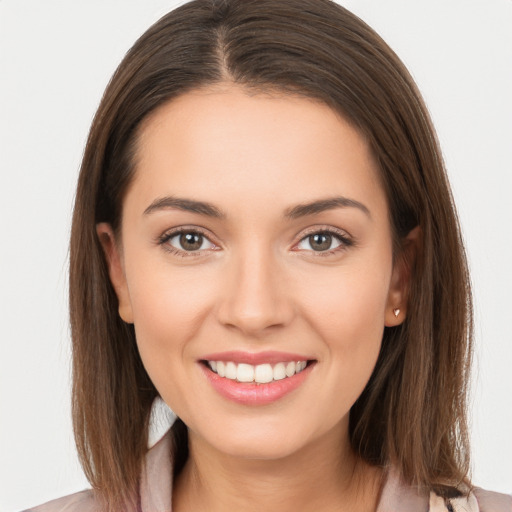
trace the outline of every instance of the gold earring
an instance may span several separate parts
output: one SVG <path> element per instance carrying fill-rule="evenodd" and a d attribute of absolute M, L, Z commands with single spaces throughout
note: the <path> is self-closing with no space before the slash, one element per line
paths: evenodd
<path fill-rule="evenodd" d="M 400 309 L 399 308 L 395 308 L 394 310 L 393 308 L 393 312 L 396 318 L 397 317 L 398 317 L 400 313 Z"/>

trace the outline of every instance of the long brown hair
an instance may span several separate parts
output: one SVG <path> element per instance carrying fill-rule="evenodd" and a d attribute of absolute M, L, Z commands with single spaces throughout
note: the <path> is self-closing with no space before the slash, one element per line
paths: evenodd
<path fill-rule="evenodd" d="M 134 157 L 138 128 L 145 117 L 164 103 L 187 91 L 221 82 L 233 82 L 255 90 L 277 90 L 320 100 L 347 118 L 367 140 L 380 167 L 381 179 L 388 201 L 396 255 L 400 255 L 401 241 L 415 225 L 422 229 L 422 245 L 413 269 L 407 319 L 401 326 L 385 329 L 380 356 L 367 386 L 350 412 L 350 438 L 354 451 L 373 465 L 393 464 L 408 483 L 446 495 L 468 481 L 469 455 L 466 415 L 468 375 L 471 359 L 472 311 L 467 266 L 459 226 L 437 139 L 421 96 L 404 65 L 380 37 L 360 19 L 330 0 L 193 0 L 163 17 L 136 42 L 116 71 L 105 92 L 90 131 L 79 178 L 72 227 L 70 255 L 70 308 L 73 348 L 73 414 L 76 442 L 85 474 L 112 511 L 136 501 L 138 481 L 145 454 L 150 409 L 157 392 L 143 366 L 138 353 L 133 326 L 125 324 L 118 315 L 117 303 L 95 228 L 98 222 L 110 222 L 115 232 L 120 226 L 123 197 L 134 175 Z"/>

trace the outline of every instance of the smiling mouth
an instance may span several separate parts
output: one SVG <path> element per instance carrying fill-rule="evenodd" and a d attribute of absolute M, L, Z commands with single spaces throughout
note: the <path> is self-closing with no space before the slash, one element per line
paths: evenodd
<path fill-rule="evenodd" d="M 267 363 L 255 365 L 244 363 L 237 363 L 230 361 L 203 360 L 202 363 L 211 371 L 220 377 L 242 383 L 268 384 L 277 381 L 282 381 L 302 372 L 305 368 L 315 363 L 315 360 L 285 361 L 272 364 Z"/>

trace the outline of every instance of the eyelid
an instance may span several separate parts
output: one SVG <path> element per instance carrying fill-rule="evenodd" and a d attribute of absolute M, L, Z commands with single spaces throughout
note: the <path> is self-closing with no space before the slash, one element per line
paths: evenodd
<path fill-rule="evenodd" d="M 315 253 L 315 256 L 324 256 L 345 250 L 350 247 L 355 245 L 355 240 L 353 236 L 346 231 L 332 226 L 322 225 L 317 226 L 312 226 L 301 232 L 299 236 L 300 238 L 294 244 L 292 250 L 299 252 Z M 297 247 L 304 239 L 315 234 L 327 234 L 335 237 L 341 242 L 339 246 L 333 249 L 322 251 L 313 251 L 301 249 L 297 249 Z"/>
<path fill-rule="evenodd" d="M 216 238 L 207 230 L 197 225 L 184 225 L 168 229 L 156 238 L 155 242 L 169 252 L 175 254 L 185 257 L 203 256 L 205 252 L 221 250 L 220 244 L 212 240 Z M 301 232 L 298 239 L 293 245 L 292 250 L 299 252 L 315 253 L 315 256 L 325 256 L 345 250 L 349 247 L 353 246 L 356 242 L 353 236 L 345 230 L 331 226 L 325 225 L 310 226 Z M 171 238 L 184 233 L 196 233 L 202 235 L 215 247 L 211 249 L 206 249 L 194 251 L 187 251 L 181 250 L 167 243 Z M 324 251 L 315 251 L 311 250 L 297 249 L 298 244 L 308 237 L 314 234 L 322 234 L 320 233 L 328 234 L 335 237 L 341 242 L 339 246 L 333 249 Z"/>
<path fill-rule="evenodd" d="M 220 249 L 219 245 L 211 239 L 214 238 L 210 232 L 198 226 L 190 225 L 191 226 L 184 225 L 168 229 L 156 238 L 156 243 L 161 246 L 167 251 L 173 254 L 185 257 L 192 257 L 202 255 L 206 252 L 211 251 L 216 251 Z M 199 234 L 209 241 L 215 248 L 205 249 L 194 251 L 187 251 L 179 249 L 167 243 L 171 239 L 176 236 L 183 234 L 189 234 L 187 233 Z"/>

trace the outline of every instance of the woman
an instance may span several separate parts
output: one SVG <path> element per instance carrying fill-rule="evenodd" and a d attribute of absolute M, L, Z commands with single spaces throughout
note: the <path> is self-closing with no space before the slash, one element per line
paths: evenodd
<path fill-rule="evenodd" d="M 110 83 L 91 128 L 78 186 L 71 239 L 70 297 L 74 352 L 74 416 L 76 439 L 83 466 L 94 489 L 44 506 L 40 510 L 171 510 L 220 510 L 397 510 L 511 510 L 509 497 L 473 489 L 470 482 L 465 399 L 471 352 L 471 314 L 469 280 L 457 220 L 436 139 L 423 102 L 405 68 L 382 40 L 357 18 L 328 0 L 197 1 L 185 4 L 149 29 L 129 52 Z M 171 431 L 148 452 L 146 446 L 151 407 L 158 395 L 178 414 Z"/>

